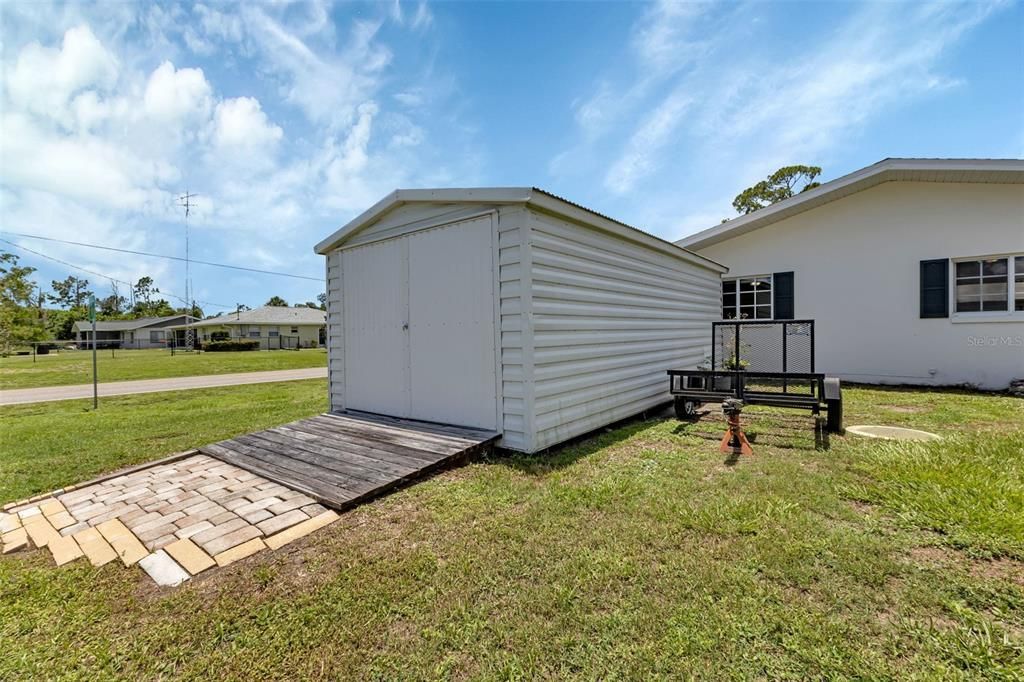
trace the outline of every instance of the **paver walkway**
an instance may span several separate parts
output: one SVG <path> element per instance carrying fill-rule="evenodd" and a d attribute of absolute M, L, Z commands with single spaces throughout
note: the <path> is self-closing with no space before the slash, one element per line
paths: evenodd
<path fill-rule="evenodd" d="M 318 378 L 326 378 L 328 371 L 326 367 L 311 368 L 169 378 L 99 383 L 98 390 L 99 397 L 225 386 L 255 383 L 264 383 Z M 7 405 L 90 398 L 93 394 L 93 384 L 76 385 L 7 390 L 0 390 L 0 405 Z"/>
<path fill-rule="evenodd" d="M 159 585 L 176 585 L 213 566 L 225 566 L 266 548 L 276 549 L 330 523 L 339 516 L 302 493 L 201 453 L 188 455 L 138 468 L 99 482 L 6 506 L 0 514 L 0 538 L 4 554 L 26 547 L 29 543 L 49 549 L 57 566 L 82 558 L 97 567 L 118 559 L 126 566 L 137 564 Z"/>

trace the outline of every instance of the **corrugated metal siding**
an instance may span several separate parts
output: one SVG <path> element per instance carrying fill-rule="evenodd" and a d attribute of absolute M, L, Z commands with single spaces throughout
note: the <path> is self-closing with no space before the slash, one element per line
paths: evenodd
<path fill-rule="evenodd" d="M 528 447 L 525 412 L 523 327 L 521 242 L 523 233 L 522 226 L 528 213 L 520 207 L 500 209 L 497 219 L 498 245 L 499 301 L 500 366 L 502 384 L 501 399 L 502 424 L 500 429 L 503 433 L 501 445 L 506 448 L 523 450 Z"/>
<path fill-rule="evenodd" d="M 344 377 L 344 368 L 345 356 L 344 352 L 343 317 L 344 313 L 342 291 L 342 259 L 340 250 L 334 250 L 326 256 L 327 298 L 327 335 L 329 379 L 329 402 L 331 410 L 340 410 L 345 408 Z"/>
<path fill-rule="evenodd" d="M 531 265 L 528 283 L 533 352 L 532 387 L 535 434 L 529 450 L 541 449 L 668 401 L 666 369 L 696 367 L 711 348 L 711 323 L 720 316 L 720 280 L 717 273 L 598 231 L 531 210 L 529 214 L 528 258 Z"/>

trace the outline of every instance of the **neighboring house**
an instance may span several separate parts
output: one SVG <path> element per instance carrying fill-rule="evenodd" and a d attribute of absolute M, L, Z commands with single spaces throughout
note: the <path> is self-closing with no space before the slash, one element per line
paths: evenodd
<path fill-rule="evenodd" d="M 1012 379 L 1024 377 L 1024 160 L 954 159 L 887 159 L 786 200 L 680 240 L 676 243 L 726 265 L 730 271 L 723 279 L 722 317 L 756 319 L 815 318 L 817 369 L 854 381 L 893 384 L 950 385 L 966 384 L 989 389 L 1004 389 Z"/>
<path fill-rule="evenodd" d="M 396 190 L 315 247 L 327 259 L 330 409 L 353 410 L 487 429 L 501 434 L 500 446 L 532 453 L 670 401 L 669 368 L 691 368 L 700 363 L 711 342 L 711 324 L 718 316 L 720 276 L 726 268 L 708 259 L 554 195 L 528 188 Z"/>
<path fill-rule="evenodd" d="M 113 347 L 142 349 L 167 347 L 171 334 L 170 329 L 177 325 L 185 325 L 188 316 L 183 314 L 172 316 L 124 320 L 96 321 L 97 346 L 107 348 Z M 92 323 L 87 320 L 75 321 L 73 327 L 77 344 L 88 346 L 92 341 Z"/>
<path fill-rule="evenodd" d="M 262 349 L 312 348 L 325 344 L 326 313 L 322 310 L 305 307 L 264 306 L 256 309 L 229 313 L 192 323 L 197 339 L 206 342 L 221 339 L 245 339 L 258 340 Z M 177 326 L 179 333 L 186 328 L 183 324 Z"/>

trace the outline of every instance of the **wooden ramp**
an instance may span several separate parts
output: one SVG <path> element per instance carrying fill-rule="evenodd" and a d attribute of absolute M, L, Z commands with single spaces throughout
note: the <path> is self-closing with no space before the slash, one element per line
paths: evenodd
<path fill-rule="evenodd" d="M 344 509 L 365 501 L 490 447 L 498 437 L 497 433 L 355 412 L 325 414 L 227 440 L 200 448 L 202 452 L 304 493 L 335 509 Z"/>

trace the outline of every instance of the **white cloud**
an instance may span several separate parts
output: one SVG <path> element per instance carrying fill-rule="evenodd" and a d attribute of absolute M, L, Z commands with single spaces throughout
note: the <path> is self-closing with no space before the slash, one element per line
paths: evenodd
<path fill-rule="evenodd" d="M 213 141 L 218 150 L 219 155 L 226 152 L 237 160 L 251 165 L 267 163 L 276 150 L 278 144 L 283 136 L 283 129 L 269 120 L 257 99 L 250 97 L 239 97 L 225 100 L 217 105 L 214 115 Z"/>
<path fill-rule="evenodd" d="M 147 115 L 156 121 L 168 123 L 183 123 L 206 119 L 209 115 L 213 101 L 212 90 L 201 69 L 195 68 L 176 69 L 173 63 L 165 61 L 151 74 L 146 85 L 143 101 L 143 106 Z"/>
<path fill-rule="evenodd" d="M 691 106 L 692 98 L 678 90 L 665 99 L 642 123 L 630 139 L 624 152 L 608 171 L 604 181 L 605 187 L 618 195 L 634 189 L 636 183 L 655 169 L 658 156 L 666 142 L 681 123 L 686 110 Z"/>
<path fill-rule="evenodd" d="M 175 199 L 186 187 L 200 196 L 193 217 L 193 247 L 213 260 L 256 262 L 289 270 L 323 272 L 309 247 L 347 216 L 360 211 L 395 186 L 464 179 L 450 136 L 444 149 L 433 146 L 423 121 L 458 91 L 450 74 L 438 73 L 427 90 L 422 84 L 433 60 L 422 63 L 415 77 L 392 72 L 392 52 L 379 31 L 388 9 L 351 12 L 355 18 L 335 24 L 336 13 L 324 1 L 298 5 L 283 3 L 178 6 L 118 5 L 112 13 L 89 5 L 43 6 L 37 11 L 6 11 L 0 34 L 4 80 L 0 96 L 0 186 L 6 226 L 19 225 L 23 231 L 159 252 L 180 252 L 181 210 Z M 53 254 L 129 280 L 150 271 L 168 279 L 160 285 L 178 292 L 179 265 L 156 267 L 144 258 L 140 266 L 112 253 L 53 247 Z M 432 19 L 428 7 L 407 7 L 403 30 L 416 32 L 420 41 Z M 223 297 L 246 301 L 253 287 L 273 286 L 289 299 L 296 297 L 270 279 Z M 446 110 L 443 125 L 459 126 L 458 116 Z M 215 271 L 205 281 L 229 281 Z M 473 163 L 479 164 L 479 152 L 468 150 Z"/>
<path fill-rule="evenodd" d="M 698 39 L 694 30 L 696 23 L 708 9 L 708 3 L 698 2 L 681 2 L 677 0 L 659 0 L 641 17 L 633 31 L 632 44 L 639 58 L 646 67 L 661 71 L 675 71 L 685 66 L 695 53 L 704 49 L 706 38 Z"/>
<path fill-rule="evenodd" d="M 424 1 L 420 1 L 417 6 L 416 12 L 413 18 L 412 25 L 413 29 L 424 29 L 432 25 L 433 21 L 433 15 L 426 2 Z"/>
<path fill-rule="evenodd" d="M 638 223 L 669 222 L 658 230 L 672 236 L 689 223 L 687 215 L 724 217 L 733 213 L 721 188 L 741 188 L 784 164 L 801 163 L 824 165 L 870 123 L 885 114 L 925 97 L 934 97 L 964 84 L 961 78 L 941 72 L 941 58 L 952 45 L 1006 3 L 873 4 L 852 8 L 831 32 L 814 34 L 799 44 L 774 41 L 773 20 L 760 21 L 771 10 L 760 4 L 717 6 L 663 2 L 648 9 L 633 27 L 627 61 L 633 65 L 596 75 L 590 95 L 573 103 L 578 141 L 555 153 L 548 168 L 559 177 L 604 164 L 603 187 L 620 196 L 643 185 L 651 197 L 643 202 Z M 675 188 L 709 187 L 713 190 L 690 194 Z"/>
<path fill-rule="evenodd" d="M 75 26 L 64 34 L 60 49 L 45 47 L 36 42 L 30 43 L 21 50 L 14 66 L 5 77 L 7 91 L 14 105 L 40 115 L 60 119 L 70 96 L 87 88 L 107 91 L 117 82 L 119 68 L 117 60 L 98 40 L 88 26 Z"/>

